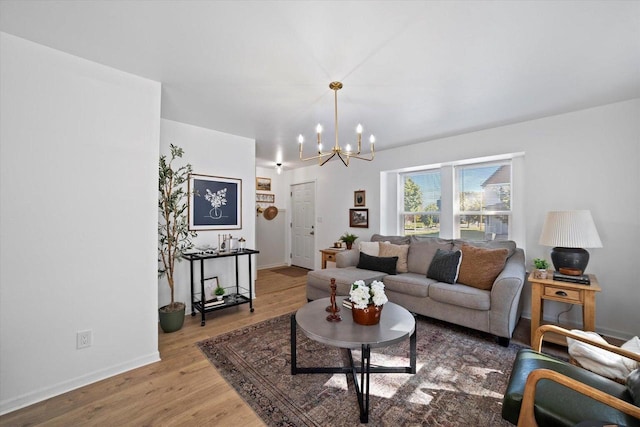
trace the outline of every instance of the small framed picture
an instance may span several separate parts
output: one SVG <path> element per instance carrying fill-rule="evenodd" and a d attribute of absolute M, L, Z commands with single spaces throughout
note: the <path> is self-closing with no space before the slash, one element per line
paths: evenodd
<path fill-rule="evenodd" d="M 219 286 L 218 276 L 214 276 L 204 280 L 204 296 L 202 297 L 202 301 L 208 301 L 216 298 L 214 291 Z"/>
<path fill-rule="evenodd" d="M 271 180 L 270 178 L 260 177 L 256 177 L 256 190 L 259 191 L 271 191 Z"/>
<path fill-rule="evenodd" d="M 355 228 L 369 228 L 368 222 L 369 224 L 368 217 L 368 209 L 349 209 L 349 226 Z"/>
<path fill-rule="evenodd" d="M 365 190 L 358 190 L 358 191 L 354 191 L 354 206 L 357 207 L 361 207 L 366 206 Z"/>
<path fill-rule="evenodd" d="M 275 196 L 274 194 L 260 193 L 256 193 L 256 202 L 261 203 L 275 203 Z"/>

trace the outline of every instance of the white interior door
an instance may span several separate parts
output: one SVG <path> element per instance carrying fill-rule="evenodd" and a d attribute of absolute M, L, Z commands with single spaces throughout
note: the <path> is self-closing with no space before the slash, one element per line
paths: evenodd
<path fill-rule="evenodd" d="M 291 186 L 292 207 L 293 212 L 292 221 L 291 264 L 310 269 L 314 269 L 315 227 L 315 183 L 304 183 L 302 184 L 296 184 Z"/>

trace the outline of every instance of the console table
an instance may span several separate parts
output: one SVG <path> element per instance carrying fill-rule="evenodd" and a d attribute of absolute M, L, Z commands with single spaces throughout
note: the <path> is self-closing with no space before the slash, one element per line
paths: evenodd
<path fill-rule="evenodd" d="M 201 326 L 205 326 L 205 313 L 226 308 L 243 304 L 249 303 L 250 307 L 250 312 L 254 312 L 252 297 L 252 255 L 260 253 L 259 251 L 250 249 L 246 249 L 234 252 L 204 253 L 194 254 L 185 254 L 184 258 L 189 260 L 190 266 L 191 296 L 191 315 L 195 316 L 198 310 L 201 314 Z M 204 276 L 204 260 L 213 260 L 228 257 L 234 257 L 235 261 L 235 293 L 230 295 L 225 295 L 222 303 L 215 305 L 208 306 L 205 296 L 204 289 L 205 281 L 209 279 Z M 249 283 L 245 286 L 241 286 L 239 282 L 239 258 L 247 256 Z M 194 271 L 194 262 L 200 261 L 200 290 L 199 299 L 195 290 Z M 243 294 L 248 293 L 248 297 Z"/>

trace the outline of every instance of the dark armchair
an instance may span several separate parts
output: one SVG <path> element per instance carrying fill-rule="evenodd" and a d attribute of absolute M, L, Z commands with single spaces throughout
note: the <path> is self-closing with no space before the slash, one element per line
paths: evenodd
<path fill-rule="evenodd" d="M 579 367 L 544 354 L 541 350 L 544 333 L 551 332 L 582 341 L 640 362 L 640 355 L 612 345 L 598 343 L 559 327 L 551 325 L 543 325 L 537 330 L 532 342 L 532 349 L 521 349 L 516 358 L 503 400 L 502 417 L 513 424 L 520 426 L 555 426 L 570 427 L 584 421 L 603 421 L 609 424 L 624 426 L 640 426 L 640 408 L 634 403 L 634 399 L 627 386 Z"/>

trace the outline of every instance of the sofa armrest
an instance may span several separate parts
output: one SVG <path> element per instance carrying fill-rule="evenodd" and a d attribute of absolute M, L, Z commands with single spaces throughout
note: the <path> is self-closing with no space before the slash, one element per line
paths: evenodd
<path fill-rule="evenodd" d="M 517 248 L 513 255 L 508 258 L 504 268 L 494 282 L 491 292 L 490 327 L 491 333 L 500 337 L 511 338 L 514 329 L 520 317 L 520 300 L 522 289 L 524 285 L 526 273 L 524 252 L 521 248 Z"/>
<path fill-rule="evenodd" d="M 358 265 L 359 259 L 359 250 L 354 248 L 355 249 L 346 250 L 336 253 L 336 268 L 342 268 L 354 266 L 354 267 Z"/>

